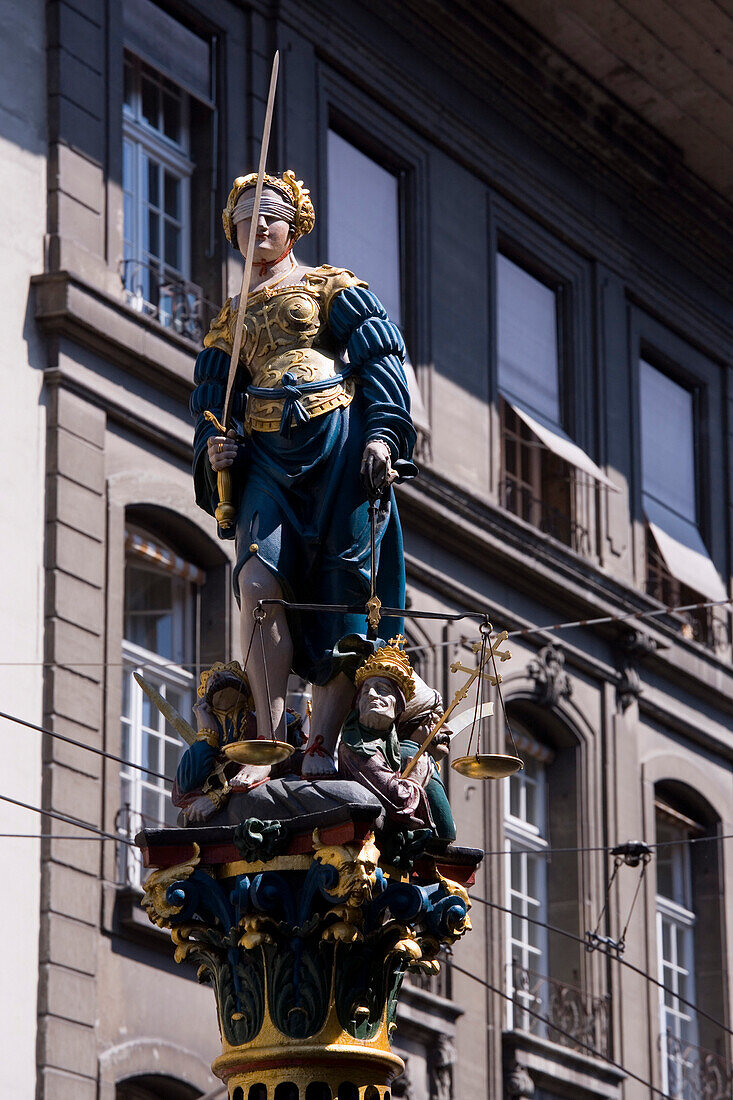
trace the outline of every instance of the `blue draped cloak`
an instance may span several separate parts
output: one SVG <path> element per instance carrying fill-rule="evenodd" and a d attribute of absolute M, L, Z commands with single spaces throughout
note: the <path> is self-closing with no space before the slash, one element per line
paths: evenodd
<path fill-rule="evenodd" d="M 232 468 L 233 490 L 238 496 L 234 590 L 239 602 L 238 574 L 253 554 L 277 577 L 287 601 L 364 606 L 370 590 L 370 528 L 367 497 L 359 474 L 365 443 L 379 439 L 389 444 L 393 465 L 404 478 L 417 474 L 411 459 L 416 434 L 410 418 L 410 399 L 403 365 L 405 352 L 402 337 L 375 296 L 361 287 L 349 287 L 334 295 L 328 318 L 329 339 L 348 353 L 348 368 L 357 383 L 351 403 L 299 424 L 289 433 L 251 431 Z M 213 515 L 217 503 L 216 476 L 209 463 L 206 443 L 217 430 L 202 416 L 206 408 L 220 416 L 230 359 L 220 348 L 205 348 L 197 358 L 191 408 L 197 419 L 194 452 L 194 476 L 197 504 Z M 311 683 L 324 684 L 339 670 L 332 651 L 341 637 L 365 631 L 365 614 L 287 612 L 294 645 L 293 671 Z M 405 582 L 402 534 L 393 492 L 391 488 L 377 523 L 377 593 L 384 606 L 404 608 Z M 395 617 L 382 620 L 379 632 L 384 638 L 403 631 L 403 619 Z M 240 389 L 234 415 L 243 417 L 245 395 Z"/>

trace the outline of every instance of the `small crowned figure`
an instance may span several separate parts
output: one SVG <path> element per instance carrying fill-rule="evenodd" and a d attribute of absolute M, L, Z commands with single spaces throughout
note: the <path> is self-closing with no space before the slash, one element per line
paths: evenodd
<path fill-rule="evenodd" d="M 415 677 L 408 658 L 401 648 L 404 639 L 399 635 L 375 651 L 356 672 L 355 683 L 357 690 L 352 710 L 343 726 L 339 750 L 339 770 L 345 778 L 353 779 L 369 789 L 379 800 L 384 808 L 387 822 L 398 829 L 436 828 L 421 780 L 426 777 L 417 774 L 409 779 L 400 779 L 401 751 L 398 733 L 398 721 L 415 694 Z"/>
<path fill-rule="evenodd" d="M 256 716 L 253 709 L 254 703 L 247 676 L 237 660 L 227 664 L 217 663 L 202 672 L 197 692 L 198 700 L 193 708 L 197 724 L 196 738 L 183 754 L 179 763 L 171 795 L 173 804 L 182 810 L 186 824 L 198 823 L 208 819 L 225 804 L 231 794 L 237 791 L 247 791 L 267 781 L 272 771 L 269 766 L 249 765 L 242 766 L 226 759 L 222 751 L 226 745 L 256 737 Z M 300 743 L 300 717 L 288 712 L 288 737 L 296 748 Z"/>
<path fill-rule="evenodd" d="M 401 531 L 391 484 L 398 477 L 412 477 L 417 471 L 411 460 L 415 438 L 404 366 L 403 338 L 374 294 L 350 271 L 325 265 L 314 268 L 301 265 L 291 251 L 298 238 L 312 230 L 316 216 L 308 191 L 290 170 L 281 177 L 266 176 L 256 230 L 253 275 L 249 286 L 233 413 L 242 430 L 224 437 L 204 414 L 209 410 L 221 420 L 239 300 L 229 299 L 210 328 L 196 363 L 191 409 L 196 419 L 194 474 L 197 503 L 213 515 L 217 502 L 217 471 L 230 469 L 236 513 L 236 565 L 233 576 L 235 595 L 242 609 L 242 652 L 250 650 L 254 610 L 262 599 L 364 607 L 370 592 L 369 495 L 383 494 L 376 530 L 376 588 L 383 605 L 404 608 L 404 568 Z M 338 639 L 364 629 L 364 615 L 299 612 L 268 604 L 260 642 L 255 638 L 247 668 L 254 698 L 260 735 L 285 739 L 285 699 L 290 671 L 314 684 L 311 728 L 326 750 L 306 756 L 304 774 L 332 773 L 335 744 L 354 689 L 333 655 Z M 235 249 L 246 245 L 253 215 L 256 174 L 236 178 L 222 217 L 227 238 Z M 382 620 L 383 633 L 402 631 L 400 616 Z"/>

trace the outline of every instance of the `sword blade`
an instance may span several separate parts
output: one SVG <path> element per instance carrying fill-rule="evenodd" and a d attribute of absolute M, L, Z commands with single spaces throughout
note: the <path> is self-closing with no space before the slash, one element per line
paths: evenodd
<path fill-rule="evenodd" d="M 234 337 L 222 417 L 222 422 L 227 430 L 230 426 L 234 384 L 237 373 L 243 334 L 244 319 L 246 312 L 249 287 L 253 264 L 256 235 L 270 136 L 279 66 L 279 51 L 276 51 L 273 60 L 262 139 L 252 215 L 242 278 Z"/>
<path fill-rule="evenodd" d="M 153 685 L 148 682 L 137 672 L 133 672 L 134 679 L 150 700 L 181 737 L 187 745 L 192 745 L 196 740 L 196 734 L 193 728 L 168 701 L 163 698 Z"/>

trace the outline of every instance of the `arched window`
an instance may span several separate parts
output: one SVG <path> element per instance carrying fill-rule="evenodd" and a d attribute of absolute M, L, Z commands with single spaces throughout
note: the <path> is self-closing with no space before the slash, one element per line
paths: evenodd
<path fill-rule="evenodd" d="M 117 1084 L 115 1091 L 115 1100 L 193 1100 L 201 1095 L 200 1091 L 185 1083 L 170 1077 L 156 1074 L 145 1074 Z"/>
<path fill-rule="evenodd" d="M 724 1037 L 720 1029 L 694 1011 L 685 1001 L 695 1004 L 717 1019 L 724 1020 L 723 961 L 721 932 L 718 845 L 712 842 L 690 845 L 691 840 L 716 834 L 718 824 L 708 805 L 679 783 L 659 784 L 655 791 L 656 851 L 656 915 L 658 978 L 666 988 L 659 996 L 661 1065 L 664 1091 L 677 1100 L 690 1100 L 708 1092 L 708 1086 L 723 1069 Z"/>
<path fill-rule="evenodd" d="M 199 591 L 206 578 L 203 571 L 141 528 L 131 525 L 126 528 L 126 559 L 124 592 L 123 683 L 121 718 L 121 756 L 132 763 L 151 768 L 149 772 L 121 765 L 120 831 L 131 837 L 143 827 L 156 828 L 175 824 L 177 813 L 170 800 L 172 782 L 184 744 L 136 682 L 133 674 L 138 673 L 189 722 L 194 695 L 199 609 Z M 136 850 L 126 847 L 123 853 L 123 882 L 140 887 L 141 865 Z"/>

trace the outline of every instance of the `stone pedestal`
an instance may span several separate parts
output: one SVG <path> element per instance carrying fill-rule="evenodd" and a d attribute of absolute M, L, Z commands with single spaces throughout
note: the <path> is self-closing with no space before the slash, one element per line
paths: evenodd
<path fill-rule="evenodd" d="M 403 1062 L 390 1049 L 399 990 L 407 968 L 435 974 L 440 950 L 470 930 L 467 891 L 482 853 L 472 849 L 425 847 L 408 836 L 385 836 L 376 830 L 380 806 L 362 806 L 280 820 L 249 819 L 239 825 L 142 832 L 138 839 L 147 866 L 156 868 L 146 882 L 143 903 L 152 922 L 171 930 L 176 960 L 194 962 L 200 979 L 214 988 L 222 1045 L 212 1070 L 226 1083 L 230 1100 L 389 1100 L 391 1081 L 402 1072 Z"/>

